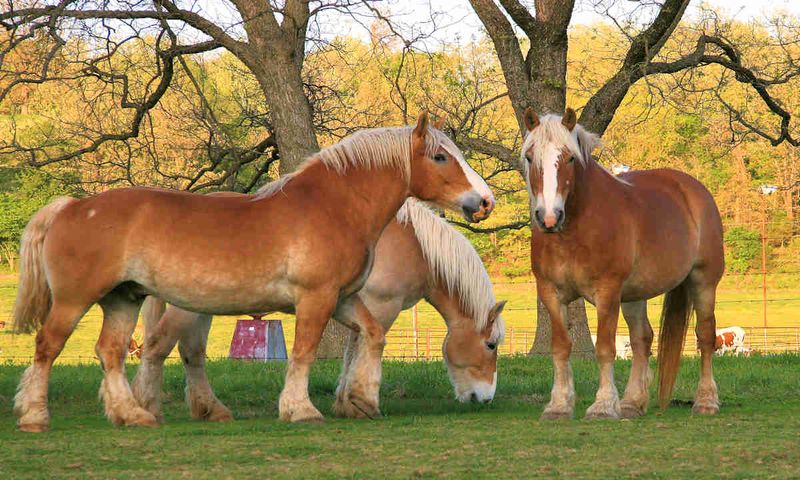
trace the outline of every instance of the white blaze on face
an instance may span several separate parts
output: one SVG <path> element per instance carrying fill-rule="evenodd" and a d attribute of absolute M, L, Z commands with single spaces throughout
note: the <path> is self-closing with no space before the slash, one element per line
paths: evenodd
<path fill-rule="evenodd" d="M 537 208 L 544 208 L 544 217 L 546 226 L 550 227 L 555 225 L 556 218 L 555 211 L 556 208 L 563 208 L 563 200 L 557 192 L 558 186 L 558 164 L 560 155 L 560 151 L 554 144 L 549 143 L 546 147 L 543 153 L 542 164 L 542 177 L 543 181 L 542 190 L 537 196 Z"/>
<path fill-rule="evenodd" d="M 472 187 L 482 198 L 494 201 L 493 193 L 482 177 L 478 175 L 466 161 L 458 150 L 455 150 L 445 143 L 443 147 L 451 156 L 457 160 L 463 171 L 465 176 Z"/>

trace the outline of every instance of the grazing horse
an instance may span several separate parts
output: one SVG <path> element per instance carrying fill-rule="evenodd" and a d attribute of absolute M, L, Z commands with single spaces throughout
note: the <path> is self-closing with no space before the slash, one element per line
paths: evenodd
<path fill-rule="evenodd" d="M 359 296 L 385 331 L 389 330 L 401 311 L 411 307 L 424 298 L 444 317 L 448 330 L 443 346 L 445 362 L 458 400 L 487 402 L 493 398 L 496 386 L 497 349 L 504 337 L 504 323 L 500 314 L 506 302 L 496 303 L 490 279 L 480 258 L 468 240 L 422 203 L 410 197 L 399 211 L 395 221 L 390 222 L 377 243 L 373 268 Z M 163 362 L 178 341 L 187 379 L 186 397 L 192 417 L 212 421 L 232 420 L 232 414 L 217 398 L 210 386 L 204 368 L 207 339 L 212 317 L 171 306 L 165 310 L 165 302 L 149 296 L 142 309 L 145 326 L 145 352 L 133 385 L 134 395 L 143 407 L 161 420 L 160 400 Z M 334 410 L 340 416 L 361 418 L 365 415 L 351 399 L 351 370 L 358 350 L 359 334 L 353 330 L 348 340 Z"/>
<path fill-rule="evenodd" d="M 105 316 L 96 349 L 105 373 L 100 389 L 107 417 L 117 425 L 157 425 L 156 418 L 137 404 L 123 370 L 127 347 L 144 297 L 152 294 L 174 305 L 209 314 L 244 314 L 269 311 L 294 312 L 297 318 L 295 343 L 279 402 L 280 419 L 287 421 L 319 421 L 323 418 L 308 397 L 308 373 L 324 328 L 331 317 L 362 333 L 354 368 L 360 373 L 352 391 L 363 410 L 377 414 L 380 357 L 385 341 L 382 329 L 357 295 L 369 274 L 378 237 L 409 195 L 462 212 L 468 221 L 479 221 L 489 215 L 495 203 L 487 184 L 469 167 L 457 147 L 443 133 L 429 126 L 427 113 L 420 116 L 416 127 L 388 128 L 360 131 L 308 158 L 295 173 L 273 183 L 273 188 L 252 197 L 217 197 L 146 188 L 115 189 L 84 199 L 60 198 L 42 209 L 32 218 L 23 234 L 19 293 L 13 314 L 17 331 L 38 330 L 34 362 L 23 375 L 14 404 L 20 430 L 41 431 L 48 429 L 47 386 L 52 364 L 81 317 L 93 303 L 99 303 Z M 236 231 L 249 231 L 246 237 L 230 234 Z"/>
<path fill-rule="evenodd" d="M 551 316 L 554 383 L 551 398 L 542 415 L 543 419 L 570 418 L 574 411 L 574 389 L 569 357 L 572 345 L 564 324 L 568 304 L 581 296 L 596 306 L 598 314 L 596 354 L 600 369 L 600 382 L 595 401 L 586 412 L 587 418 L 634 417 L 645 413 L 649 400 L 648 360 L 653 334 L 646 316 L 646 300 L 666 292 L 661 322 L 658 359 L 660 404 L 663 409 L 669 401 L 680 364 L 681 351 L 692 309 L 697 313 L 696 333 L 701 352 L 701 373 L 693 410 L 698 413 L 713 414 L 719 411 L 718 394 L 712 371 L 715 336 L 715 293 L 724 269 L 721 217 L 711 195 L 701 183 L 684 173 L 667 169 L 630 172 L 616 177 L 604 169 L 590 156 L 600 139 L 577 125 L 575 112 L 568 108 L 564 116 L 548 115 L 540 118 L 529 108 L 524 115 L 527 131 L 522 150 L 522 162 L 531 203 L 532 230 L 531 249 L 538 294 Z M 615 339 L 620 306 L 630 331 L 634 359 L 628 384 L 621 404 L 614 382 Z"/>

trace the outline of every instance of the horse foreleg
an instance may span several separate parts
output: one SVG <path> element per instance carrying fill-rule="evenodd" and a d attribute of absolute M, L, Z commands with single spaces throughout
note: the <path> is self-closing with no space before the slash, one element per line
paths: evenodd
<path fill-rule="evenodd" d="M 349 380 L 352 373 L 353 364 L 356 357 L 359 343 L 359 335 L 357 331 L 351 330 L 348 335 L 344 351 L 343 365 L 335 395 L 335 401 L 332 409 L 337 416 L 348 417 L 351 407 L 348 399 L 350 395 Z"/>
<path fill-rule="evenodd" d="M 337 413 L 351 418 L 375 418 L 380 417 L 379 402 L 379 393 L 381 377 L 381 362 L 385 341 L 384 329 L 364 304 L 359 295 L 355 294 L 340 304 L 334 316 L 336 320 L 358 331 L 356 352 L 349 369 L 349 375 L 345 382 L 347 389 L 343 394 L 342 402 L 337 406 Z"/>
<path fill-rule="evenodd" d="M 575 394 L 573 376 L 569 359 L 571 351 L 572 343 L 564 322 L 568 315 L 567 305 L 560 302 L 555 292 L 540 286 L 539 295 L 548 311 L 551 320 L 553 364 L 554 368 L 554 382 L 550 399 L 541 416 L 542 420 L 570 419 L 574 414 Z"/>
<path fill-rule="evenodd" d="M 154 297 L 148 297 L 142 307 L 142 317 L 145 333 L 140 364 L 132 385 L 132 392 L 138 404 L 156 417 L 161 423 L 163 419 L 161 411 L 161 400 L 163 377 L 163 363 L 176 344 L 179 332 L 178 325 L 165 319 L 166 302 Z"/>
<path fill-rule="evenodd" d="M 716 285 L 706 286 L 697 285 L 694 281 L 691 286 L 695 310 L 697 315 L 696 330 L 697 342 L 700 348 L 701 356 L 701 367 L 700 378 L 694 401 L 693 412 L 712 415 L 719 412 L 719 402 L 717 386 L 713 376 L 712 362 L 714 354 L 716 337 L 716 323 L 714 310 Z"/>
<path fill-rule="evenodd" d="M 212 319 L 212 315 L 195 314 L 195 321 L 191 328 L 184 328 L 178 344 L 179 351 L 183 362 L 186 374 L 186 400 L 193 418 L 215 422 L 222 422 L 234 420 L 231 412 L 216 396 L 208 380 L 205 368 L 207 341 Z"/>
<path fill-rule="evenodd" d="M 622 418 L 632 418 L 646 414 L 649 398 L 649 387 L 652 377 L 649 365 L 649 360 L 653 338 L 653 331 L 647 318 L 646 301 L 622 303 L 622 310 L 623 316 L 628 325 L 630 333 L 630 343 L 633 354 L 633 359 L 628 383 L 622 400 L 620 404 Z"/>
<path fill-rule="evenodd" d="M 306 294 L 300 298 L 296 306 L 296 317 L 295 338 L 291 356 L 288 364 L 284 388 L 280 395 L 279 402 L 279 418 L 284 421 L 297 422 L 321 422 L 323 417 L 310 400 L 308 392 L 308 382 L 310 367 L 315 358 L 316 352 L 325 327 L 333 312 L 337 299 L 337 294 L 333 292 L 327 296 L 315 292 Z"/>
<path fill-rule="evenodd" d="M 595 401 L 586 412 L 586 419 L 616 419 L 620 417 L 620 405 L 618 392 L 614 380 L 614 363 L 616 356 L 616 334 L 620 305 L 618 291 L 597 297 L 598 327 L 596 349 L 596 355 L 599 366 L 600 376 L 599 386 Z"/>
<path fill-rule="evenodd" d="M 104 378 L 101 384 L 100 395 L 104 402 L 106 415 L 113 424 L 131 426 L 154 426 L 158 424 L 156 416 L 140 407 L 133 395 L 125 373 L 125 361 L 131 336 L 136 325 L 140 303 L 126 298 L 124 294 L 117 295 L 113 293 L 108 295 L 100 302 L 104 315 L 102 330 L 96 346 L 96 352 L 101 361 L 104 372 Z"/>
<path fill-rule="evenodd" d="M 21 431 L 32 432 L 42 432 L 48 430 L 49 426 L 48 397 L 48 386 L 52 365 L 55 360 L 62 350 L 66 341 L 73 331 L 77 323 L 87 310 L 87 306 L 70 306 L 55 301 L 46 320 L 36 337 L 36 348 L 33 364 L 25 370 L 19 384 L 15 398 L 14 412 L 18 418 L 17 425 Z"/>

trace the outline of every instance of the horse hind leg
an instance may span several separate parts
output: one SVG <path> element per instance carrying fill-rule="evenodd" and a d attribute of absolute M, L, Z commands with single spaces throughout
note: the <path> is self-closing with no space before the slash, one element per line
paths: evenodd
<path fill-rule="evenodd" d="M 155 426 L 159 423 L 154 415 L 141 407 L 134 397 L 125 374 L 125 361 L 131 336 L 136 324 L 141 301 L 133 298 L 125 292 L 111 292 L 99 302 L 103 310 L 104 316 L 100 337 L 96 345 L 96 351 L 104 371 L 104 376 L 99 393 L 105 405 L 105 414 L 114 425 L 137 426 Z"/>
<path fill-rule="evenodd" d="M 646 301 L 623 303 L 621 307 L 624 318 L 629 327 L 631 347 L 633 354 L 632 366 L 626 389 L 620 404 L 622 418 L 631 418 L 641 416 L 646 413 L 649 400 L 649 388 L 652 377 L 649 365 L 649 360 L 653 338 L 653 331 L 647 318 Z"/>
<path fill-rule="evenodd" d="M 214 422 L 224 422 L 234 420 L 231 412 L 216 396 L 208 380 L 205 368 L 207 341 L 212 319 L 212 315 L 196 314 L 196 322 L 189 328 L 185 328 L 180 338 L 178 346 L 186 374 L 186 400 L 190 409 L 191 416 L 196 419 Z"/>
<path fill-rule="evenodd" d="M 36 348 L 33 364 L 24 371 L 15 398 L 14 412 L 18 419 L 17 426 L 21 431 L 32 432 L 42 432 L 48 430 L 49 426 L 48 397 L 48 384 L 53 363 L 63 349 L 65 343 L 88 308 L 84 305 L 69 305 L 58 301 L 53 304 L 46 320 L 36 337 Z"/>
<path fill-rule="evenodd" d="M 716 282 L 704 282 L 701 274 L 693 273 L 691 289 L 697 319 L 696 328 L 697 343 L 701 353 L 701 371 L 693 408 L 693 413 L 712 415 L 719 412 L 720 405 L 717 387 L 713 374 L 712 363 L 715 351 L 716 329 L 715 308 Z"/>

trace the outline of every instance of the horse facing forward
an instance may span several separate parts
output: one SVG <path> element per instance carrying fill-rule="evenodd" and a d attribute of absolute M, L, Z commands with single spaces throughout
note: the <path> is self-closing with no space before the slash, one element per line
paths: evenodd
<path fill-rule="evenodd" d="M 81 317 L 95 303 L 100 303 L 105 317 L 96 350 L 105 371 L 100 390 L 107 417 L 116 425 L 157 425 L 156 418 L 137 404 L 123 370 L 128 344 L 144 296 L 152 294 L 175 305 L 203 313 L 238 314 L 271 311 L 295 312 L 296 320 L 295 342 L 279 402 L 280 418 L 287 421 L 319 421 L 322 417 L 308 397 L 308 373 L 325 325 L 331 317 L 360 332 L 359 349 L 353 364 L 352 400 L 363 410 L 377 416 L 381 353 L 385 342 L 382 328 L 357 296 L 369 273 L 378 237 L 409 195 L 461 212 L 469 222 L 487 218 L 495 204 L 487 184 L 468 166 L 457 147 L 442 132 L 429 127 L 427 114 L 421 115 L 416 126 L 361 131 L 311 157 L 294 173 L 273 184 L 275 188 L 251 198 L 216 197 L 145 188 L 114 189 L 83 200 L 60 198 L 42 209 L 31 219 L 22 237 L 20 287 L 13 314 L 17 331 L 38 330 L 33 364 L 24 372 L 14 404 L 20 430 L 41 431 L 48 429 L 47 387 L 52 364 Z M 246 237 L 230 235 L 231 230 L 252 232 Z"/>
<path fill-rule="evenodd" d="M 596 352 L 600 370 L 600 383 L 594 404 L 586 411 L 587 418 L 634 417 L 645 413 L 649 400 L 648 360 L 653 334 L 646 316 L 646 300 L 666 292 L 661 323 L 658 358 L 660 407 L 664 408 L 669 401 L 679 367 L 681 351 L 692 309 L 697 313 L 696 333 L 701 354 L 701 371 L 693 411 L 711 415 L 719 411 L 718 394 L 711 367 L 715 344 L 715 292 L 724 270 L 721 217 L 711 195 L 701 183 L 684 173 L 666 169 L 632 172 L 616 177 L 600 166 L 590 155 L 600 140 L 577 124 L 575 112 L 568 108 L 564 116 L 548 115 L 540 118 L 529 108 L 524 117 L 528 132 L 523 145 L 522 161 L 529 193 L 532 222 L 531 254 L 538 294 L 552 318 L 552 344 L 555 379 L 550 401 L 543 413 L 543 419 L 570 418 L 574 411 L 574 385 L 569 360 L 571 342 L 564 324 L 568 303 L 582 296 L 597 307 L 598 321 Z M 629 381 L 621 404 L 614 382 L 615 339 L 620 306 L 630 329 L 633 363 Z"/>
<path fill-rule="evenodd" d="M 504 336 L 504 324 L 501 314 L 505 302 L 496 303 L 489 276 L 479 256 L 468 240 L 426 206 L 411 197 L 399 210 L 396 220 L 390 222 L 377 243 L 373 268 L 359 296 L 386 332 L 390 329 L 401 310 L 409 308 L 424 298 L 444 317 L 448 331 L 442 347 L 446 366 L 458 400 L 488 402 L 494 397 L 497 378 L 497 353 Z M 227 421 L 233 418 L 228 408 L 218 400 L 209 383 L 204 369 L 207 340 L 212 317 L 171 306 L 165 310 L 165 302 L 149 296 L 142 309 L 146 347 L 133 384 L 133 392 L 140 405 L 161 420 L 161 394 L 163 363 L 177 342 L 186 373 L 186 398 L 192 417 L 212 421 Z M 351 401 L 350 370 L 357 353 L 359 334 L 352 331 L 347 343 L 334 409 L 337 415 L 348 417 L 364 417 L 364 413 Z M 241 195 L 226 192 L 221 195 Z"/>

